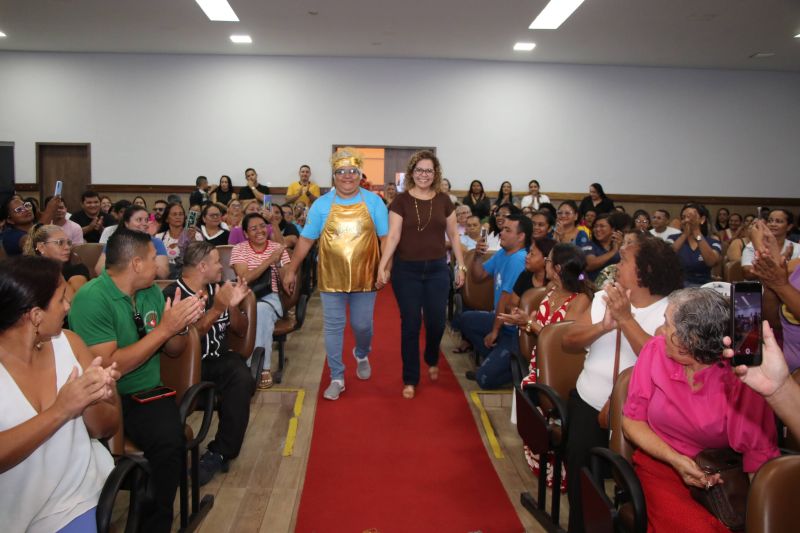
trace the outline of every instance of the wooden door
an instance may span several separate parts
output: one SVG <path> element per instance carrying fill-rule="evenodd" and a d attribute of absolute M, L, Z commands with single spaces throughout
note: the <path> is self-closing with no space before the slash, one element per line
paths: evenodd
<path fill-rule="evenodd" d="M 63 181 L 62 196 L 69 212 L 74 212 L 81 208 L 81 194 L 91 185 L 91 166 L 90 143 L 37 143 L 37 181 L 39 185 L 42 203 L 46 197 L 53 195 L 56 180 Z"/>
<path fill-rule="evenodd" d="M 388 147 L 385 149 L 384 166 L 384 178 L 386 182 L 395 182 L 396 173 L 405 173 L 408 162 L 412 155 L 421 150 L 429 150 L 435 153 L 435 148 L 418 147 L 392 148 Z"/>

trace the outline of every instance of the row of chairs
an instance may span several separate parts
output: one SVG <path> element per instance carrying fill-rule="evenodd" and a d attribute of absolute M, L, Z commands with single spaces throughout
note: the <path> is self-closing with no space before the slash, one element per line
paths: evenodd
<path fill-rule="evenodd" d="M 517 428 L 522 441 L 544 461 L 549 454 L 553 459 L 553 488 L 549 513 L 546 508 L 546 467 L 542 465 L 536 499 L 526 492 L 520 495 L 521 502 L 548 532 L 563 531 L 560 525 L 560 476 L 568 435 L 569 413 L 565 404 L 570 390 L 575 388 L 585 357 L 585 352 L 575 353 L 564 350 L 562 338 L 572 321 L 563 321 L 543 327 L 539 335 L 523 334 L 520 338 L 520 354 L 529 354 L 535 344 L 539 371 L 538 382 L 521 389 L 520 382 L 528 361 L 523 357 L 512 363 L 517 411 Z M 626 369 L 618 378 L 611 397 L 610 418 L 610 440 L 608 448 L 592 449 L 590 465 L 583 469 L 580 479 L 569 481 L 581 483 L 584 522 L 587 533 L 620 532 L 643 533 L 647 531 L 646 503 L 642 489 L 631 463 L 634 446 L 625 437 L 621 427 L 623 406 L 625 402 L 632 369 Z M 800 488 L 800 455 L 784 455 L 765 464 L 756 475 L 749 492 L 746 529 L 747 533 L 787 532 L 797 530 L 793 512 L 794 496 Z M 543 289 L 531 289 L 523 296 L 520 307 L 527 312 L 537 308 L 545 294 Z M 604 474 L 610 469 L 615 489 L 611 498 L 606 494 Z M 790 435 L 783 445 L 793 451 L 800 449 L 794 437 Z M 800 382 L 800 372 L 796 372 L 793 377 Z"/>

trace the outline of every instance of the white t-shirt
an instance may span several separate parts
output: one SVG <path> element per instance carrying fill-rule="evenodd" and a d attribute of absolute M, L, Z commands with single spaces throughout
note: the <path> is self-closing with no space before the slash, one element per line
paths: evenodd
<path fill-rule="evenodd" d="M 577 390 L 581 398 L 595 409 L 600 410 L 609 398 L 613 387 L 613 372 L 615 355 L 616 335 L 616 329 L 601 336 L 589 346 L 583 369 L 577 381 Z M 664 297 L 649 306 L 642 308 L 630 307 L 634 318 L 647 334 L 653 335 L 656 329 L 664 323 L 664 314 L 667 307 L 668 299 Z M 619 367 L 619 373 L 635 364 L 637 357 L 624 334 L 621 337 Z M 604 290 L 594 295 L 591 310 L 591 318 L 593 324 L 601 322 L 605 314 L 606 306 Z"/>
<path fill-rule="evenodd" d="M 38 533 L 50 533 L 61 529 L 78 516 L 96 506 L 103 486 L 114 465 L 112 457 L 99 441 L 90 438 L 83 417 L 79 416 L 67 422 L 20 463 L 0 475 L 0 514 L 3 531 Z M 4 407 L 0 411 L 0 431 L 6 431 L 31 419 L 37 414 L 4 366 L 0 363 L 0 401 Z M 56 386 L 59 391 L 64 385 L 73 367 L 81 368 L 65 335 L 61 334 L 52 340 L 56 375 Z"/>
<path fill-rule="evenodd" d="M 751 266 L 753 262 L 755 251 L 752 243 L 748 243 L 742 251 L 741 264 L 743 266 Z M 791 260 L 800 257 L 800 244 L 790 241 L 786 238 L 782 252 L 785 254 L 790 247 L 792 249 L 791 256 Z"/>
<path fill-rule="evenodd" d="M 650 231 L 651 234 L 665 241 L 671 242 L 668 238 L 673 235 L 679 235 L 681 232 L 681 230 L 674 228 L 668 225 L 663 232 L 659 233 L 653 228 Z"/>
<path fill-rule="evenodd" d="M 540 205 L 543 203 L 550 203 L 550 200 L 548 196 L 544 194 L 540 194 L 537 202 L 532 195 L 525 195 L 521 201 L 520 208 L 530 207 L 535 210 L 538 210 Z"/>
<path fill-rule="evenodd" d="M 118 227 L 118 225 L 114 225 L 105 227 L 100 237 L 99 242 L 101 244 L 106 244 L 112 235 L 114 234 Z"/>

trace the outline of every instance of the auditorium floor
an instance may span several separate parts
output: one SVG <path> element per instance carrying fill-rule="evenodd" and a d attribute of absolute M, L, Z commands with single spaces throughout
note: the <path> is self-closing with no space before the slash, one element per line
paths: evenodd
<path fill-rule="evenodd" d="M 241 454 L 232 464 L 228 474 L 219 474 L 202 489 L 202 494 L 214 494 L 214 505 L 199 530 L 211 533 L 237 532 L 287 533 L 293 531 L 303 485 L 324 358 L 320 300 L 316 295 L 309 303 L 306 321 L 301 331 L 290 336 L 285 349 L 289 359 L 283 383 L 265 392 L 258 392 L 250 414 L 250 423 Z M 488 414 L 504 457 L 500 459 L 495 458 L 480 419 L 479 411 L 470 398 L 469 393 L 478 389 L 475 383 L 464 379 L 464 372 L 472 368 L 471 355 L 451 353 L 457 337 L 447 333 L 441 347 L 465 392 L 465 397 L 472 410 L 477 430 L 481 435 L 488 454 L 527 533 L 545 531 L 519 502 L 519 494 L 524 490 L 535 492 L 536 479 L 530 472 L 522 454 L 522 446 L 515 427 L 509 422 L 511 394 L 481 394 L 480 398 Z M 291 456 L 284 456 L 288 431 L 299 389 L 305 392 Z M 562 527 L 566 526 L 567 503 L 565 496 L 562 500 Z M 124 531 L 124 524 L 120 518 L 116 523 L 118 531 Z M 216 421 L 208 434 L 213 435 L 216 430 Z M 174 531 L 177 531 L 178 520 L 176 516 Z"/>

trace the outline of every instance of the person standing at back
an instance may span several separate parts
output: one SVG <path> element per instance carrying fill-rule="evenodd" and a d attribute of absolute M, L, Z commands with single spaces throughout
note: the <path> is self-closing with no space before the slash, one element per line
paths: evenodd
<path fill-rule="evenodd" d="M 116 224 L 115 219 L 110 215 L 102 213 L 100 207 L 100 198 L 97 192 L 89 190 L 81 194 L 81 203 L 82 209 L 72 214 L 71 220 L 81 226 L 83 233 L 85 242 L 90 243 L 98 243 L 104 228 Z"/>
<path fill-rule="evenodd" d="M 389 234 L 384 246 L 379 269 L 379 286 L 387 284 L 391 278 L 401 317 L 401 352 L 403 363 L 403 398 L 413 399 L 419 380 L 419 335 L 424 316 L 426 336 L 425 358 L 430 379 L 434 381 L 438 379 L 439 348 L 444 330 L 450 281 L 445 234 L 453 244 L 459 241 L 454 205 L 447 194 L 441 191 L 442 176 L 441 165 L 433 152 L 424 150 L 413 155 L 407 166 L 403 193 L 399 194 L 390 207 Z M 466 271 L 461 246 L 453 246 L 452 251 L 456 258 L 456 289 L 463 284 Z"/>
<path fill-rule="evenodd" d="M 258 183 L 258 176 L 256 172 L 253 168 L 248 168 L 245 172 L 246 185 L 242 187 L 239 192 L 238 197 L 241 200 L 256 200 L 260 203 L 263 203 L 264 199 L 264 195 L 269 195 L 270 191 L 269 187 Z"/>
<path fill-rule="evenodd" d="M 286 203 L 292 205 L 299 201 L 303 202 L 306 206 L 310 206 L 320 195 L 320 190 L 318 185 L 311 182 L 311 169 L 309 165 L 303 164 L 298 171 L 299 180 L 290 184 L 286 192 Z"/>

